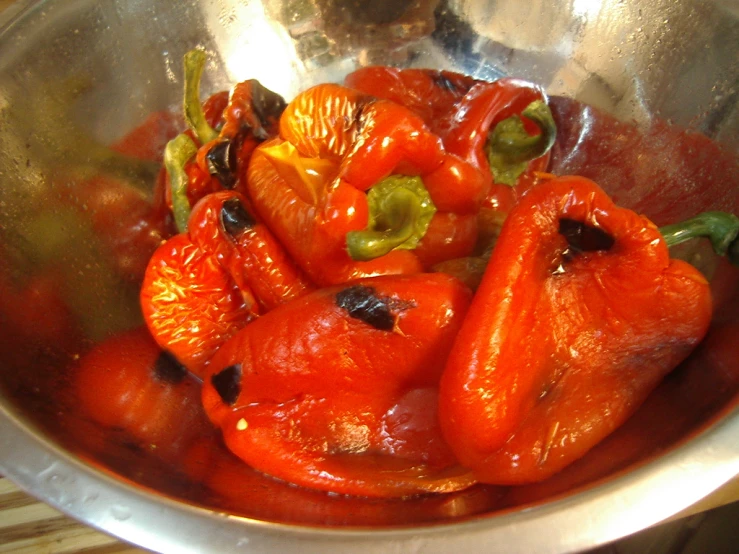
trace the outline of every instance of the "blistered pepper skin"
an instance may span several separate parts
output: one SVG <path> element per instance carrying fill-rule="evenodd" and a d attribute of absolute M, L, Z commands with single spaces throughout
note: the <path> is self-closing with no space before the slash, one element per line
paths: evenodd
<path fill-rule="evenodd" d="M 154 253 L 148 264 L 140 293 L 140 303 L 144 319 L 151 334 L 161 348 L 170 352 L 189 370 L 200 377 L 204 375 L 208 362 L 225 340 L 233 335 L 259 313 L 259 306 L 251 290 L 239 288 L 215 256 L 198 248 L 186 233 L 180 233 L 162 244 Z"/>
<path fill-rule="evenodd" d="M 459 466 L 440 435 L 436 416 L 437 386 L 445 358 L 467 308 L 471 294 L 459 281 L 444 275 L 425 274 L 410 276 L 385 276 L 316 291 L 265 314 L 223 345 L 213 360 L 203 388 L 203 404 L 210 419 L 222 429 L 227 446 L 251 466 L 270 475 L 307 487 L 347 494 L 388 497 L 455 490 L 472 484 L 468 471 Z"/>
<path fill-rule="evenodd" d="M 488 203 L 492 203 L 495 208 L 499 202 L 506 211 L 512 206 L 515 197 L 509 187 L 493 187 L 491 173 L 484 150 L 489 134 L 498 123 L 511 116 L 518 115 L 535 100 L 548 100 L 542 88 L 525 80 L 510 78 L 505 78 L 492 82 L 483 81 L 453 72 L 422 69 L 405 69 L 377 66 L 360 68 L 346 77 L 345 84 L 366 94 L 390 100 L 406 107 L 423 119 L 433 132 L 441 137 L 447 152 L 470 164 L 486 177 L 485 190 L 490 189 Z M 529 167 L 516 184 L 516 188 L 527 189 L 535 179 L 535 174 L 546 170 L 550 158 L 547 154 L 530 162 Z M 536 127 L 529 122 L 525 122 L 532 133 L 536 133 Z"/>
<path fill-rule="evenodd" d="M 364 93 L 390 100 L 406 107 L 422 118 L 432 131 L 442 138 L 446 154 L 442 169 L 424 177 L 424 182 L 441 212 L 450 212 L 457 217 L 473 213 L 478 214 L 477 233 L 473 234 L 464 219 L 457 219 L 461 224 L 451 229 L 457 238 L 444 242 L 430 237 L 416 250 L 426 270 L 455 256 L 465 257 L 474 252 L 478 254 L 493 245 L 487 237 L 498 232 L 497 226 L 489 227 L 491 219 L 506 215 L 524 193 L 538 182 L 539 175 L 547 169 L 550 157 L 549 151 L 527 162 L 514 181 L 512 175 L 499 175 L 502 168 L 491 165 L 487 153 L 495 127 L 510 118 L 519 117 L 527 133 L 538 135 L 540 131 L 535 123 L 521 114 L 536 101 L 548 102 L 542 87 L 520 79 L 504 78 L 490 83 L 450 72 L 419 69 L 402 69 L 386 67 L 364 67 L 348 75 L 344 83 Z M 429 234 L 438 236 L 450 230 L 448 215 L 433 222 Z M 464 187 L 459 187 L 450 175 L 463 176 Z"/>
<path fill-rule="evenodd" d="M 542 184 L 531 190 L 509 215 L 469 312 L 450 355 L 440 386 L 440 417 L 445 437 L 462 463 L 473 469 L 480 481 L 498 484 L 518 484 L 542 480 L 567 466 L 624 422 L 668 372 L 678 365 L 705 335 L 711 316 L 711 295 L 707 281 L 695 268 L 680 260 L 671 260 L 659 230 L 648 219 L 615 205 L 597 185 L 581 177 L 563 177 Z M 567 221 L 600 230 L 613 239 L 610 247 L 575 249 L 560 231 Z"/>
<path fill-rule="evenodd" d="M 351 231 L 364 229 L 368 223 L 367 195 L 340 179 L 335 180 L 326 190 L 324 203 L 313 205 L 304 201 L 293 187 L 289 185 L 259 147 L 254 153 L 249 167 L 248 192 L 260 217 L 283 245 L 297 265 L 317 286 L 327 286 L 355 279 L 388 274 L 409 274 L 421 272 L 422 266 L 416 255 L 409 251 L 395 251 L 370 261 L 356 261 L 351 259 L 346 250 L 346 234 Z M 279 139 L 265 143 L 267 147 L 279 143 Z"/>
<path fill-rule="evenodd" d="M 203 198 L 193 209 L 188 224 L 189 237 L 198 248 L 215 256 L 240 289 L 253 292 L 263 310 L 267 311 L 311 291 L 314 287 L 296 267 L 283 248 L 264 224 L 256 220 L 247 208 L 249 203 L 246 197 L 235 191 L 222 191 Z"/>
<path fill-rule="evenodd" d="M 349 74 L 344 81 L 347 86 L 369 95 L 390 100 L 408 108 L 432 125 L 451 111 L 454 106 L 478 81 L 472 77 L 449 71 L 411 68 L 405 69 L 383 66 L 371 66 L 361 68 Z"/>
<path fill-rule="evenodd" d="M 506 78 L 489 83 L 479 83 L 472 87 L 465 96 L 445 118 L 439 121 L 438 133 L 442 138 L 446 149 L 489 174 L 490 170 L 484 151 L 489 132 L 503 120 L 520 113 L 533 102 L 539 100 L 547 100 L 542 88 L 521 79 Z M 535 132 L 535 125 L 531 130 Z"/>
<path fill-rule="evenodd" d="M 298 95 L 285 109 L 280 120 L 281 141 L 270 141 L 255 151 L 245 180 L 255 209 L 309 277 L 319 285 L 329 285 L 372 275 L 419 272 L 439 260 L 471 253 L 477 238 L 477 227 L 463 224 L 444 240 L 430 239 L 420 244 L 413 252 L 392 252 L 370 262 L 353 260 L 347 251 L 346 233 L 365 229 L 369 222 L 365 193 L 375 185 L 392 176 L 416 176 L 429 183 L 427 189 L 439 213 L 430 223 L 429 234 L 436 235 L 448 229 L 450 222 L 468 222 L 466 216 L 476 213 L 488 192 L 488 180 L 465 160 L 444 150 L 441 140 L 413 110 L 387 100 L 378 99 L 339 85 L 320 85 Z M 289 147 L 296 151 L 288 157 Z"/>

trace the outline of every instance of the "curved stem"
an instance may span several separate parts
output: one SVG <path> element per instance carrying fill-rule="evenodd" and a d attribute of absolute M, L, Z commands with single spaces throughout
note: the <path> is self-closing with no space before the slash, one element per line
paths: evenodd
<path fill-rule="evenodd" d="M 703 213 L 682 222 L 661 227 L 660 231 L 668 247 L 682 243 L 692 239 L 704 237 L 709 239 L 715 252 L 719 255 L 726 256 L 732 264 L 739 265 L 739 217 L 725 212 L 713 211 Z"/>
<path fill-rule="evenodd" d="M 515 186 L 517 179 L 526 169 L 529 162 L 546 154 L 554 144 L 557 131 L 553 116 L 546 102 L 539 100 L 533 102 L 522 111 L 521 115 L 535 123 L 541 131 L 538 135 L 531 135 L 527 132 L 521 119 L 517 114 L 498 123 L 490 133 L 485 148 L 492 173 L 497 183 Z"/>
<path fill-rule="evenodd" d="M 348 232 L 346 236 L 347 249 L 352 259 L 359 261 L 368 261 L 386 254 L 395 249 L 414 249 L 425 234 L 436 209 L 420 178 L 416 177 L 392 176 L 382 181 L 370 189 L 368 194 L 369 216 L 369 224 L 365 230 Z"/>
<path fill-rule="evenodd" d="M 189 179 L 185 169 L 186 164 L 197 152 L 197 146 L 187 134 L 180 134 L 166 144 L 164 155 L 164 164 L 169 177 L 172 203 L 172 209 L 178 231 L 183 233 L 187 228 L 187 223 L 191 209 L 187 195 L 187 191 Z"/>
<path fill-rule="evenodd" d="M 187 124 L 193 131 L 202 145 L 216 138 L 219 134 L 207 123 L 200 99 L 200 82 L 206 59 L 205 53 L 200 50 L 191 50 L 184 55 L 184 113 Z"/>

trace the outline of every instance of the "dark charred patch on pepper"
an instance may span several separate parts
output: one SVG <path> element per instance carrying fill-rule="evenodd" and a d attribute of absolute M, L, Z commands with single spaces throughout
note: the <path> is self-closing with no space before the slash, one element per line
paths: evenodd
<path fill-rule="evenodd" d="M 270 135 L 270 130 L 275 129 L 281 115 L 287 106 L 286 102 L 282 96 L 265 87 L 257 80 L 251 80 L 252 107 L 262 126 L 260 129 L 253 129 L 255 138 L 262 140 L 266 140 Z"/>
<path fill-rule="evenodd" d="M 565 256 L 574 256 L 583 252 L 606 251 L 612 248 L 615 243 L 614 238 L 609 234 L 600 228 L 578 221 L 566 218 L 559 219 L 559 233 L 564 236 L 568 243 L 568 247 Z"/>
<path fill-rule="evenodd" d="M 231 406 L 234 405 L 241 391 L 241 382 L 242 370 L 240 364 L 235 364 L 222 369 L 219 373 L 215 374 L 211 377 L 211 383 L 223 402 Z"/>
<path fill-rule="evenodd" d="M 187 375 L 187 371 L 185 367 L 177 361 L 175 357 L 169 352 L 163 351 L 156 360 L 154 366 L 154 378 L 159 381 L 170 384 L 179 384 Z"/>
<path fill-rule="evenodd" d="M 235 237 L 245 230 L 252 228 L 256 225 L 256 221 L 246 209 L 238 198 L 232 198 L 223 202 L 221 210 L 221 219 L 224 229 L 230 236 Z"/>
<path fill-rule="evenodd" d="M 215 176 L 226 189 L 233 189 L 236 183 L 237 165 L 237 160 L 236 151 L 238 150 L 230 140 L 225 140 L 214 145 L 206 154 L 206 162 L 210 175 Z"/>
<path fill-rule="evenodd" d="M 360 320 L 379 330 L 390 330 L 394 329 L 395 319 L 392 313 L 387 299 L 378 296 L 375 290 L 371 287 L 360 285 L 355 285 L 342 290 L 336 296 L 336 305 L 347 311 L 350 317 Z"/>

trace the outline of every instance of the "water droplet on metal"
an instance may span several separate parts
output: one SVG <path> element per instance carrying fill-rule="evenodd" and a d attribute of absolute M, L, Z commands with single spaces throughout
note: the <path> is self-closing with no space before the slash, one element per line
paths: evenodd
<path fill-rule="evenodd" d="M 119 505 L 115 505 L 111 507 L 111 514 L 113 518 L 119 521 L 126 521 L 131 517 L 131 513 L 130 509 L 124 506 Z"/>

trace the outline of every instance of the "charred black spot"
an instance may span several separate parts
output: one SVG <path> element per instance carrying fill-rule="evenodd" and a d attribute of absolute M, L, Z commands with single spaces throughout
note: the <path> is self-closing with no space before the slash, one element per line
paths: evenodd
<path fill-rule="evenodd" d="M 221 218 L 224 228 L 229 235 L 235 237 L 243 231 L 252 227 L 256 224 L 255 219 L 249 213 L 238 198 L 234 197 L 223 202 L 221 210 Z"/>
<path fill-rule="evenodd" d="M 209 173 L 217 178 L 226 189 L 233 189 L 236 183 L 237 165 L 238 163 L 236 154 L 237 148 L 233 145 L 232 141 L 224 140 L 211 147 L 206 156 L 206 161 Z"/>
<path fill-rule="evenodd" d="M 380 330 L 392 330 L 394 326 L 394 318 L 386 300 L 377 296 L 376 291 L 372 288 L 367 286 L 357 285 L 345 289 L 339 292 L 336 296 L 336 304 L 341 308 L 346 310 L 351 317 L 358 319 Z"/>
<path fill-rule="evenodd" d="M 576 220 L 562 218 L 559 222 L 559 233 L 565 237 L 569 246 L 568 251 L 565 255 L 576 255 L 581 252 L 606 251 L 613 247 L 615 241 L 613 237 L 601 229 Z"/>
<path fill-rule="evenodd" d="M 460 92 L 456 84 L 440 71 L 436 71 L 431 74 L 431 77 L 434 83 L 434 85 L 442 89 L 452 92 Z"/>
<path fill-rule="evenodd" d="M 182 381 L 187 376 L 187 371 L 185 367 L 177 361 L 175 357 L 169 352 L 164 351 L 158 356 L 154 366 L 154 378 L 160 381 L 171 384 L 176 384 Z"/>
<path fill-rule="evenodd" d="M 211 377 L 211 382 L 216 391 L 224 402 L 229 405 L 233 405 L 236 401 L 241 391 L 241 377 L 242 373 L 240 364 L 235 364 L 225 368 Z"/>
<path fill-rule="evenodd" d="M 266 140 L 270 135 L 268 129 L 275 127 L 282 113 L 288 105 L 282 96 L 265 87 L 257 80 L 251 80 L 252 91 L 252 107 L 262 126 L 262 129 L 253 129 L 255 138 L 262 140 Z"/>

